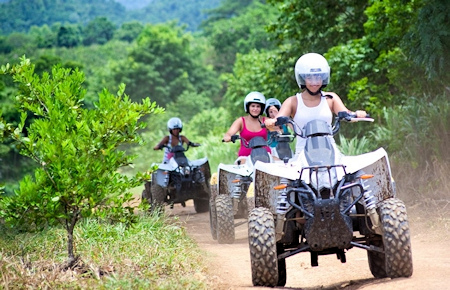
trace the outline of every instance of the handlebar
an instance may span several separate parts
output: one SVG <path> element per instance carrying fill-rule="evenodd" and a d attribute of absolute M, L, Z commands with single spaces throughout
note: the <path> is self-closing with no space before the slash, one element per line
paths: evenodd
<path fill-rule="evenodd" d="M 332 129 L 333 135 L 337 134 L 340 128 L 340 121 L 345 120 L 343 121 L 352 122 L 358 122 L 363 121 L 374 122 L 374 120 L 372 117 L 371 119 L 369 113 L 368 115 L 367 113 L 365 118 L 358 118 L 356 117 L 356 113 L 351 113 L 344 111 L 340 111 L 342 112 L 338 112 L 338 116 L 336 118 L 335 116 L 335 121 L 334 125 Z"/>
<path fill-rule="evenodd" d="M 188 145 L 188 147 L 197 147 L 202 146 L 200 145 L 202 144 L 198 143 L 189 142 Z"/>
<path fill-rule="evenodd" d="M 235 143 L 236 140 L 241 139 L 239 135 L 233 135 L 232 134 L 231 139 L 230 141 L 234 143 Z M 262 121 L 260 124 L 261 128 L 266 128 L 265 124 Z M 223 140 L 222 138 L 222 142 L 225 142 L 224 138 Z M 246 141 L 245 139 L 244 141 Z"/>
<path fill-rule="evenodd" d="M 237 140 L 242 138 L 238 135 L 233 135 L 232 134 L 231 139 L 230 141 L 234 143 L 235 143 L 236 139 Z M 223 138 L 222 141 L 222 142 L 226 142 Z"/>
<path fill-rule="evenodd" d="M 374 121 L 373 117 L 372 119 L 368 113 L 365 118 L 357 118 L 356 113 L 350 113 L 345 111 L 341 111 L 340 113 L 339 111 L 337 117 L 335 117 L 335 121 L 332 130 L 333 135 L 337 134 L 340 128 L 340 123 L 341 121 L 352 122 L 359 122 L 363 121 L 370 122 L 374 122 Z M 276 119 L 275 126 L 281 126 L 287 124 L 291 124 L 293 127 L 294 134 L 296 135 L 304 138 L 302 130 L 291 118 L 285 116 L 281 116 Z"/>
<path fill-rule="evenodd" d="M 372 122 L 375 120 L 372 118 L 370 118 L 370 114 L 366 114 L 366 117 L 364 118 L 357 118 L 357 117 L 356 113 L 351 113 L 344 111 L 340 111 L 342 112 L 338 112 L 338 117 L 337 115 L 336 120 L 344 120 L 349 122 L 366 121 Z"/>
<path fill-rule="evenodd" d="M 187 146 L 184 151 L 186 151 L 191 147 L 198 147 L 202 145 L 200 143 L 196 143 L 190 142 L 186 144 L 188 145 Z M 158 146 L 158 149 L 161 150 L 164 148 L 168 148 L 170 152 L 173 148 L 177 146 L 172 147 L 163 144 Z M 178 146 L 182 146 L 184 149 L 183 145 L 178 145 Z"/>

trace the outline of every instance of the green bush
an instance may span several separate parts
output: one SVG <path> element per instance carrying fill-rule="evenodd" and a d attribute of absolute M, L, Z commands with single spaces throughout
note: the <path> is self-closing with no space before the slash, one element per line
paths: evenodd
<path fill-rule="evenodd" d="M 86 219 L 80 222 L 74 233 L 74 238 L 77 245 L 77 252 L 83 257 L 74 268 L 64 272 L 60 266 L 65 259 L 64 244 L 65 229 L 61 227 L 51 227 L 34 234 L 18 232 L 4 227 L 0 224 L 0 277 L 4 288 L 62 289 L 174 289 L 207 289 L 206 269 L 203 261 L 205 257 L 193 240 L 189 238 L 177 219 L 169 221 L 167 217 L 156 214 L 144 215 L 138 214 L 136 223 L 130 228 L 121 223 L 110 224 L 94 219 Z"/>

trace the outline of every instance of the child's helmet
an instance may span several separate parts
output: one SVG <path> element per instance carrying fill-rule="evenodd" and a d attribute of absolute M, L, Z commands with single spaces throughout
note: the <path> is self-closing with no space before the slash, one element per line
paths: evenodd
<path fill-rule="evenodd" d="M 274 98 L 270 98 L 266 101 L 265 106 L 265 112 L 267 116 L 269 116 L 269 112 L 268 111 L 271 106 L 275 106 L 279 111 L 281 107 L 281 103 L 278 99 Z"/>

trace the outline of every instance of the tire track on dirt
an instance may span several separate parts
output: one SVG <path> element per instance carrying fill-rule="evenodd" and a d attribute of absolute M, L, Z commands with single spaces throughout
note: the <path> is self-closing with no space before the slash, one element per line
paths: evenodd
<path fill-rule="evenodd" d="M 319 256 L 319 267 L 311 267 L 309 254 L 304 253 L 286 259 L 287 277 L 286 287 L 274 287 L 278 289 L 302 289 L 306 290 L 321 289 L 389 289 L 450 289 L 450 243 L 447 242 L 450 237 L 450 230 L 444 226 L 438 227 L 439 220 L 424 223 L 420 214 L 410 214 L 409 221 L 411 230 L 413 263 L 414 271 L 411 278 L 385 279 L 375 279 L 370 272 L 368 264 L 366 250 L 351 248 L 347 253 L 347 263 L 341 264 L 335 255 Z M 247 237 L 248 233 L 246 223 L 236 228 L 236 239 L 234 244 L 218 244 L 211 236 L 209 222 L 209 213 L 196 214 L 192 201 L 186 203 L 186 208 L 177 205 L 172 209 L 166 206 L 166 211 L 171 215 L 176 215 L 184 225 L 188 234 L 196 241 L 201 249 L 207 253 L 211 285 L 211 289 L 271 289 L 262 287 L 253 287 L 252 283 L 249 251 Z M 430 230 L 429 223 L 434 225 Z"/>

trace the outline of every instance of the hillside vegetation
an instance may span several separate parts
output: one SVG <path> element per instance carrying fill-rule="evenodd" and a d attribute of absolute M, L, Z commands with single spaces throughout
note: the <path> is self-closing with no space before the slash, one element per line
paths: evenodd
<path fill-rule="evenodd" d="M 200 261 L 193 259 L 198 253 L 181 228 L 157 217 L 149 222 L 145 203 L 135 209 L 134 196 L 139 195 L 153 163 L 161 162 L 162 152 L 151 149 L 167 133 L 167 119 L 176 116 L 183 120 L 183 132 L 189 139 L 203 146 L 189 150 L 188 158 L 196 159 L 207 156 L 213 173 L 219 163 L 231 163 L 236 159 L 237 145 L 221 143 L 222 136 L 236 117 L 243 115 L 243 98 L 251 91 L 260 91 L 267 97 L 275 97 L 282 101 L 298 92 L 293 70 L 294 63 L 302 53 L 319 52 L 327 58 L 332 69 L 331 81 L 327 89 L 339 94 L 349 109 L 366 109 L 376 121 L 373 125 L 359 124 L 344 127 L 337 139 L 344 153 L 360 154 L 383 146 L 389 154 L 399 195 L 408 205 L 450 199 L 445 172 L 449 171 L 450 153 L 446 145 L 450 143 L 450 62 L 450 2 L 446 0 L 320 1 L 294 0 L 151 1 L 148 6 L 132 9 L 113 1 L 35 1 L 11 0 L 0 4 L 0 109 L 1 113 L 0 176 L 4 187 L 0 202 L 0 267 L 5 288 L 59 288 L 67 284 L 64 271 L 49 272 L 49 269 L 80 270 L 71 274 L 71 285 L 123 288 L 143 288 L 156 282 L 161 288 L 208 288 Z M 168 245 L 157 236 L 170 228 L 168 240 L 183 240 L 179 247 L 195 250 L 186 253 L 170 243 L 171 254 L 158 254 Z M 145 244 L 147 250 L 132 258 L 123 256 L 121 252 Z M 139 235 L 139 228 L 148 235 L 133 244 L 133 235 Z M 76 247 L 70 252 L 70 238 Z M 128 273 L 123 264 L 135 269 Z M 188 278 L 192 274 L 199 279 Z"/>
<path fill-rule="evenodd" d="M 89 0 L 67 0 L 63 1 L 57 0 L 36 1 L 18 0 L 0 1 L 0 34 L 10 34 L 16 32 L 28 32 L 34 25 L 39 27 L 44 25 L 51 26 L 57 23 L 68 24 L 80 24 L 85 25 L 91 21 L 98 17 L 107 17 L 114 25 L 119 26 L 126 22 L 136 21 L 143 24 L 148 23 L 161 23 L 176 19 L 181 25 L 185 25 L 189 31 L 196 31 L 201 22 L 207 18 L 207 10 L 215 8 L 219 5 L 220 0 L 186 0 L 182 2 L 174 0 L 145 0 L 131 1 L 97 0 L 93 1 Z"/>

